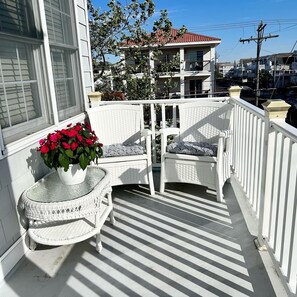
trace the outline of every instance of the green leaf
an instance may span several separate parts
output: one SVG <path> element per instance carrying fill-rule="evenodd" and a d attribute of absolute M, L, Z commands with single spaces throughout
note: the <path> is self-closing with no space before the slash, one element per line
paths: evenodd
<path fill-rule="evenodd" d="M 82 154 L 79 156 L 79 163 L 81 167 L 83 170 L 88 166 L 89 162 L 88 157 L 86 155 Z"/>
<path fill-rule="evenodd" d="M 64 171 L 67 171 L 69 168 L 69 159 L 66 155 L 62 154 L 59 154 L 59 158 L 58 159 L 60 164 L 64 169 Z"/>
<path fill-rule="evenodd" d="M 84 150 L 83 147 L 78 147 L 76 151 L 77 151 L 77 154 L 81 154 L 83 151 Z"/>
<path fill-rule="evenodd" d="M 93 161 L 94 160 L 96 156 L 96 153 L 93 149 L 90 153 L 90 159 Z"/>
<path fill-rule="evenodd" d="M 68 150 L 65 151 L 65 153 L 68 157 L 72 158 L 73 156 L 73 151 L 68 149 Z"/>

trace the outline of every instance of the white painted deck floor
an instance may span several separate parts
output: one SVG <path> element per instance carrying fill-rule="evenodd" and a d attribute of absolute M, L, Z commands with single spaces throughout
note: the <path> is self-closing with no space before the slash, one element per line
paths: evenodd
<path fill-rule="evenodd" d="M 224 189 L 225 203 L 217 203 L 214 196 L 206 191 L 204 187 L 182 184 L 171 184 L 165 194 L 151 197 L 147 188 L 139 186 L 125 186 L 115 187 L 113 191 L 114 206 L 117 223 L 114 227 L 106 222 L 102 231 L 103 252 L 99 255 L 95 250 L 95 238 L 73 245 L 56 247 L 38 246 L 36 251 L 28 253 L 26 257 L 0 287 L 0 297 L 37 297 L 120 296 L 204 296 L 208 297 L 215 296 L 256 296 L 261 297 L 286 296 L 282 287 L 278 285 L 279 280 L 268 262 L 267 270 L 261 261 L 267 262 L 267 252 L 258 253 L 253 242 L 254 238 L 244 219 L 242 212 L 231 185 L 227 183 Z M 251 216 L 247 210 L 247 217 Z"/>

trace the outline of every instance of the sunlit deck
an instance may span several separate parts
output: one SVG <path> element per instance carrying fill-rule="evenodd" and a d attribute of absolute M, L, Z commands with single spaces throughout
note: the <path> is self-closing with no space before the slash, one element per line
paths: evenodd
<path fill-rule="evenodd" d="M 203 187 L 184 184 L 171 184 L 162 196 L 157 191 L 155 197 L 150 196 L 147 187 L 125 186 L 115 187 L 113 191 L 115 214 L 117 223 L 114 227 L 107 222 L 103 227 L 102 234 L 103 252 L 99 255 L 95 250 L 95 238 L 74 245 L 56 247 L 40 246 L 33 252 L 29 252 L 25 258 L 15 269 L 0 288 L 0 295 L 6 297 L 19 296 L 24 297 L 73 296 L 208 296 L 257 296 L 261 297 L 286 296 L 273 269 L 267 252 L 259 252 L 255 247 L 253 241 L 256 235 L 256 226 L 249 210 L 236 187 L 231 183 L 224 186 L 225 203 L 217 203 L 214 195 Z M 155 172 L 155 182 L 159 179 L 158 172 Z"/>

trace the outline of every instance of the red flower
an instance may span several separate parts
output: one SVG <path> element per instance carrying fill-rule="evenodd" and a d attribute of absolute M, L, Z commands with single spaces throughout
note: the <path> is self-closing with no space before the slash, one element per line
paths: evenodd
<path fill-rule="evenodd" d="M 50 147 L 51 150 L 53 150 L 57 147 L 57 143 L 53 142 Z"/>
<path fill-rule="evenodd" d="M 81 131 L 82 128 L 80 124 L 78 124 L 73 128 L 77 131 Z"/>
<path fill-rule="evenodd" d="M 50 168 L 56 168 L 62 167 L 66 168 L 68 163 L 79 163 L 80 157 L 82 154 L 86 154 L 86 149 L 88 152 L 88 165 L 91 161 L 95 161 L 102 156 L 102 144 L 98 142 L 98 139 L 94 131 L 92 131 L 89 123 L 78 123 L 74 124 L 70 124 L 64 129 L 59 130 L 55 130 L 53 133 L 49 133 L 46 138 L 39 140 L 39 146 L 36 150 L 41 153 L 41 156 L 44 160 L 46 165 Z M 61 157 L 66 156 L 68 158 L 64 158 L 61 165 Z M 73 153 L 69 154 L 70 149 Z"/>
<path fill-rule="evenodd" d="M 98 144 L 100 145 L 98 146 L 103 147 L 103 144 L 101 143 Z"/>
<path fill-rule="evenodd" d="M 86 144 L 91 145 L 93 144 L 93 141 L 91 139 L 87 139 L 85 140 Z"/>
<path fill-rule="evenodd" d="M 63 147 L 66 149 L 70 149 L 70 145 L 68 143 L 64 142 L 62 142 Z"/>
<path fill-rule="evenodd" d="M 49 147 L 47 145 L 43 145 L 40 150 L 42 154 L 45 154 L 49 152 Z"/>
<path fill-rule="evenodd" d="M 80 145 L 77 143 L 73 142 L 71 145 L 71 150 L 73 151 Z"/>
<path fill-rule="evenodd" d="M 74 129 L 73 129 L 68 132 L 68 136 L 71 138 L 77 135 L 78 133 L 78 131 Z"/>
<path fill-rule="evenodd" d="M 61 139 L 63 136 L 58 130 L 56 134 L 57 138 L 57 139 Z"/>
<path fill-rule="evenodd" d="M 53 142 L 57 142 L 58 140 L 58 138 L 56 134 L 50 134 L 48 138 L 49 138 L 49 140 Z"/>
<path fill-rule="evenodd" d="M 68 130 L 64 129 L 63 128 L 60 132 L 64 135 L 68 136 Z"/>

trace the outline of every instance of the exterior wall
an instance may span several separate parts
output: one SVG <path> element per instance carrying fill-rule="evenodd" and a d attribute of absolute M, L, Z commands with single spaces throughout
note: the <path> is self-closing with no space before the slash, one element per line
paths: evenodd
<path fill-rule="evenodd" d="M 189 81 L 192 80 L 197 80 L 201 81 L 202 85 L 202 92 L 205 93 L 210 92 L 214 92 L 214 85 L 215 57 L 215 47 L 211 46 L 203 45 L 195 44 L 197 45 L 188 46 L 174 47 L 170 46 L 170 48 L 163 48 L 162 50 L 164 54 L 168 54 L 179 53 L 181 63 L 180 68 L 180 72 L 175 75 L 179 77 L 179 90 L 175 89 L 170 92 L 180 94 L 181 99 L 190 94 Z M 195 51 L 203 51 L 203 70 L 193 70 L 189 71 L 189 63 L 190 59 L 189 57 L 189 53 Z M 159 78 L 158 86 L 162 85 L 162 75 L 160 80 Z"/>
<path fill-rule="evenodd" d="M 22 145 L 22 140 L 19 141 L 21 149 L 9 154 L 0 161 L 0 266 L 0 282 L 25 253 L 28 249 L 24 243 L 24 237 L 26 230 L 20 221 L 20 216 L 18 210 L 19 199 L 23 191 L 32 185 L 50 171 L 43 163 L 42 159 L 37 155 L 36 148 L 38 144 L 36 136 L 32 135 L 26 142 L 26 146 Z M 77 0 L 77 12 L 76 12 L 78 31 L 80 43 L 80 57 L 83 75 L 84 95 L 87 99 L 87 94 L 93 89 L 92 68 L 90 54 L 90 46 L 88 41 L 88 30 L 86 0 Z M 78 115 L 75 120 L 82 120 L 85 115 Z M 45 130 L 44 136 L 50 131 Z M 68 121 L 74 120 L 73 118 Z M 57 127 L 53 127 L 55 130 Z"/>

